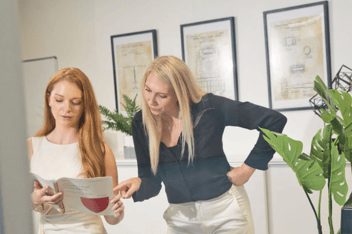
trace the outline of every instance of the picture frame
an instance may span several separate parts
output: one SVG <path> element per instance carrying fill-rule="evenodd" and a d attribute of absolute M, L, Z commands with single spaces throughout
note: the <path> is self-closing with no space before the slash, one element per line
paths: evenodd
<path fill-rule="evenodd" d="M 149 30 L 130 33 L 115 35 L 111 35 L 111 44 L 113 67 L 116 110 L 120 113 L 126 113 L 122 104 L 121 103 L 124 94 L 133 99 L 138 94 L 140 85 L 139 83 L 147 66 L 158 56 L 157 39 L 156 31 L 154 28 L 153 30 Z"/>
<path fill-rule="evenodd" d="M 317 75 L 330 87 L 331 85 L 331 70 L 329 29 L 328 0 L 314 3 L 273 10 L 263 12 L 264 22 L 267 73 L 268 87 L 269 107 L 278 111 L 290 111 L 312 109 L 308 100 L 317 93 L 314 90 L 314 80 Z"/>
<path fill-rule="evenodd" d="M 226 17 L 228 18 L 223 18 L 211 20 L 180 25 L 181 32 L 182 54 L 183 61 L 187 64 L 200 87 L 207 92 L 209 92 L 235 100 L 239 99 L 238 89 L 237 70 L 235 32 L 235 21 L 234 17 Z"/>

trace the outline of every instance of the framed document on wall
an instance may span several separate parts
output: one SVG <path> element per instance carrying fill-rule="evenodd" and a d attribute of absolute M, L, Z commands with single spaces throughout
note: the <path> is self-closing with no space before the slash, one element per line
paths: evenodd
<path fill-rule="evenodd" d="M 234 26 L 234 17 L 230 17 L 228 18 L 224 18 L 212 20 L 181 25 L 182 58 L 191 70 L 197 82 L 203 90 L 238 101 L 237 67 L 236 66 L 236 54 Z"/>
<path fill-rule="evenodd" d="M 158 55 L 157 44 L 156 30 L 149 30 L 147 31 L 143 31 L 131 33 L 116 35 L 111 36 L 112 57 L 114 78 L 115 92 L 116 108 L 120 113 L 125 111 L 121 103 L 124 94 L 132 99 L 138 94 L 141 79 L 144 72 L 147 67 Z"/>
<path fill-rule="evenodd" d="M 330 50 L 328 6 L 327 1 L 314 3 L 269 11 L 264 12 L 264 24 L 266 48 L 267 75 L 268 79 L 269 107 L 281 111 L 303 110 L 312 108 L 309 103 L 309 99 L 315 95 L 314 86 L 314 79 L 318 75 L 323 79 L 326 84 L 331 85 L 331 73 Z"/>

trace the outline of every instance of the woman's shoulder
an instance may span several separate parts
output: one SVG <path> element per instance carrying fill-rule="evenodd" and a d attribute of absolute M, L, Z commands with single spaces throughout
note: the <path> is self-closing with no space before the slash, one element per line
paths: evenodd
<path fill-rule="evenodd" d="M 33 148 L 45 139 L 45 136 L 35 137 L 34 136 L 32 137 L 28 139 L 27 138 L 27 142 L 30 142 L 33 146 Z"/>
<path fill-rule="evenodd" d="M 138 113 L 137 111 L 133 117 L 133 122 L 136 123 L 142 123 L 143 119 L 142 118 L 142 110 L 139 110 Z"/>
<path fill-rule="evenodd" d="M 140 131 L 144 128 L 143 125 L 143 121 L 142 110 L 141 110 L 137 112 L 136 113 L 133 118 L 132 125 L 132 130 L 133 128 L 132 132 L 137 130 Z"/>
<path fill-rule="evenodd" d="M 46 136 L 43 136 L 39 137 L 32 137 L 27 139 L 27 146 L 29 157 L 29 159 L 30 161 L 33 155 L 35 151 L 36 152 L 38 147 L 44 138 Z"/>
<path fill-rule="evenodd" d="M 224 100 L 224 97 L 219 96 L 212 93 L 205 93 L 207 94 L 203 95 L 201 100 L 199 102 L 194 105 L 199 108 L 215 108 L 222 104 Z"/>

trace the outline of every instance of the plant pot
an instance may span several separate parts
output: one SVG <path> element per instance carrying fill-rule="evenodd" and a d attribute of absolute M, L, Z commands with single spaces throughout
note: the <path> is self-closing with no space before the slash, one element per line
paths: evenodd
<path fill-rule="evenodd" d="M 352 222 L 351 224 L 352 216 L 352 203 L 351 205 L 347 205 L 342 207 L 341 218 L 341 234 L 348 234 L 352 233 Z"/>
<path fill-rule="evenodd" d="M 133 142 L 132 136 L 124 136 L 124 155 L 125 159 L 135 159 L 136 157 L 135 150 Z"/>

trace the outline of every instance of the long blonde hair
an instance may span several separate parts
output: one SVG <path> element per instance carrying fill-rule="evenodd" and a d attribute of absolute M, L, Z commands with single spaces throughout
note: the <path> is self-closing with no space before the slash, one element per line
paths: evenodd
<path fill-rule="evenodd" d="M 181 60 L 173 56 L 163 56 L 155 59 L 146 70 L 142 78 L 141 85 L 141 92 L 142 94 L 148 75 L 153 72 L 159 79 L 172 86 L 176 94 L 180 110 L 179 116 L 182 122 L 182 150 L 181 155 L 183 155 L 187 142 L 188 148 L 188 161 L 191 162 L 194 157 L 194 147 L 193 126 L 191 116 L 191 104 L 199 102 L 205 93 L 197 84 L 188 66 Z M 161 138 L 161 130 L 162 126 L 160 118 L 156 118 L 151 112 L 144 98 L 142 98 L 142 111 L 143 123 L 148 133 L 149 139 L 149 149 L 151 165 L 153 173 L 156 174 L 159 161 L 159 150 Z"/>
<path fill-rule="evenodd" d="M 102 128 L 101 119 L 98 106 L 91 83 L 86 75 L 80 70 L 76 68 L 65 68 L 58 71 L 50 80 L 46 88 L 45 94 L 44 117 L 44 122 L 42 128 L 34 135 L 37 137 L 46 136 L 55 129 L 55 120 L 49 106 L 49 99 L 55 84 L 60 81 L 65 80 L 76 84 L 83 94 L 83 106 L 84 110 L 79 123 L 79 146 L 81 154 L 84 177 L 89 178 L 105 176 L 105 147 L 102 138 Z"/>

